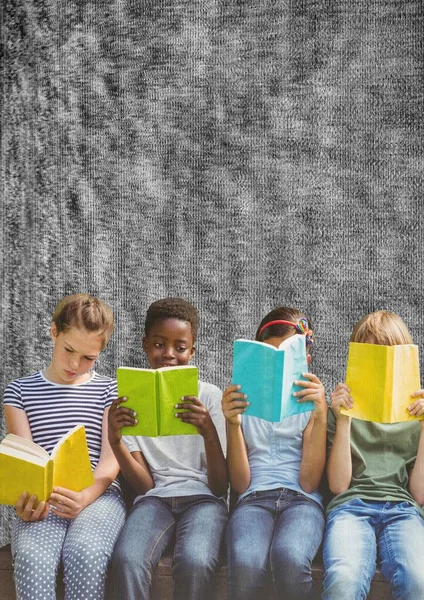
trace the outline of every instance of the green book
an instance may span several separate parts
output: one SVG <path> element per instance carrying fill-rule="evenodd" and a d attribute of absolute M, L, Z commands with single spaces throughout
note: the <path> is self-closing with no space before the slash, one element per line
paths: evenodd
<path fill-rule="evenodd" d="M 146 369 L 121 366 L 117 369 L 118 397 L 126 396 L 128 400 L 123 405 L 137 412 L 138 423 L 134 426 L 122 428 L 122 435 L 153 437 L 175 435 L 196 434 L 199 433 L 194 425 L 183 422 L 174 415 L 185 410 L 175 408 L 175 404 L 180 404 L 182 396 L 198 396 L 198 368 L 190 365 L 172 367 L 166 367 L 158 369 Z"/>

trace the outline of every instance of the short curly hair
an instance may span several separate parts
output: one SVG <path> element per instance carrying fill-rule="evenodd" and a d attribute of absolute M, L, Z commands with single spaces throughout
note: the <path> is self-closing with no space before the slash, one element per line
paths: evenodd
<path fill-rule="evenodd" d="M 197 338 L 198 322 L 198 313 L 196 308 L 189 302 L 181 298 L 163 298 L 152 303 L 147 310 L 144 329 L 145 329 L 145 335 L 148 335 L 151 328 L 158 320 L 173 318 L 190 323 L 194 342 Z"/>

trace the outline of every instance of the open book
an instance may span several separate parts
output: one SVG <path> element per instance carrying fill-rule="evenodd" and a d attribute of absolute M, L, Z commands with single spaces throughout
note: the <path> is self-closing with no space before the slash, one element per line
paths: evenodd
<path fill-rule="evenodd" d="M 158 369 L 147 369 L 127 367 L 121 367 L 117 368 L 118 396 L 126 396 L 128 399 L 124 406 L 137 412 L 138 423 L 132 427 L 122 427 L 122 435 L 136 436 L 137 435 L 150 437 L 189 434 L 197 434 L 198 432 L 195 426 L 182 421 L 174 415 L 185 410 L 175 408 L 176 403 L 180 405 L 182 396 L 198 396 L 198 369 L 190 364 L 173 367 L 166 367 Z"/>
<path fill-rule="evenodd" d="M 294 380 L 303 380 L 302 373 L 308 372 L 305 337 L 299 333 L 284 340 L 278 349 L 271 345 L 263 342 L 239 339 L 234 341 L 233 352 L 233 366 L 232 383 L 241 385 L 241 392 L 247 394 L 250 405 L 244 414 L 257 417 L 273 422 L 278 422 L 287 417 L 315 409 L 312 401 L 298 403 L 293 393 L 303 388 L 294 385 Z"/>
<path fill-rule="evenodd" d="M 50 455 L 47 451 L 34 442 L 13 434 L 7 434 L 0 444 L 0 504 L 8 504 L 15 505 L 20 495 L 24 492 L 36 495 L 39 501 L 47 501 L 54 487 L 59 486 L 75 491 L 79 491 L 93 484 L 94 479 L 88 451 L 84 425 L 77 425 L 58 441 Z"/>
<path fill-rule="evenodd" d="M 418 417 L 411 416 L 407 408 L 414 400 L 410 395 L 421 388 L 420 379 L 418 347 L 412 344 L 388 346 L 351 342 L 349 348 L 346 377 L 346 384 L 351 390 L 350 394 L 354 401 L 353 408 L 348 410 L 342 409 L 342 413 L 359 419 L 383 423 L 393 423 L 414 420 L 422 420 L 424 416 Z"/>

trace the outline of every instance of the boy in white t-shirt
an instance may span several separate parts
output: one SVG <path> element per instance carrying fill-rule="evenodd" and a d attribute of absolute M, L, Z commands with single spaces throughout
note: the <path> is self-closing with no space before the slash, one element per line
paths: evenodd
<path fill-rule="evenodd" d="M 151 575 L 168 545 L 175 535 L 174 564 L 175 598 L 183 600 L 207 598 L 219 560 L 221 542 L 227 519 L 226 497 L 228 484 L 227 469 L 223 449 L 225 445 L 225 422 L 220 408 L 221 392 L 215 385 L 199 382 L 199 397 L 185 397 L 175 410 L 188 408 L 188 412 L 176 413 L 176 418 L 195 425 L 200 435 L 182 435 L 152 438 L 137 436 L 121 436 L 120 428 L 136 424 L 136 418 L 144 418 L 126 407 L 122 397 L 113 403 L 109 417 L 109 441 L 123 473 L 130 484 L 138 494 L 116 545 L 112 561 L 111 588 L 115 599 L 137 600 L 150 598 Z M 152 303 L 147 311 L 143 345 L 150 367 L 154 369 L 169 366 L 186 365 L 194 355 L 197 330 L 197 311 L 189 302 L 178 298 L 166 298 Z"/>

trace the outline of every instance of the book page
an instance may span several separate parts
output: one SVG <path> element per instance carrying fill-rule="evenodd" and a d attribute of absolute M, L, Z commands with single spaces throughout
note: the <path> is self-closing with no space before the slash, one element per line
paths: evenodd
<path fill-rule="evenodd" d="M 130 408 L 136 412 L 138 423 L 134 426 L 123 427 L 121 431 L 123 435 L 136 436 L 136 435 L 152 437 L 159 435 L 157 399 L 157 378 L 156 371 L 152 369 L 139 369 L 135 368 L 119 367 L 117 371 L 118 393 L 118 397 L 125 396 L 129 399 L 124 404 L 125 407 Z"/>
<path fill-rule="evenodd" d="M 241 340 L 234 340 L 233 349 L 233 362 L 232 383 L 241 385 L 241 392 L 247 394 L 250 405 L 244 413 L 248 416 L 253 416 L 277 423 L 281 418 L 281 399 L 283 364 L 283 352 L 268 344 L 251 340 Z"/>
<path fill-rule="evenodd" d="M 53 463 L 51 487 L 60 486 L 75 491 L 80 491 L 94 483 L 94 478 L 90 461 L 84 426 L 80 425 L 73 429 L 58 442 L 52 453 L 52 459 Z"/>
<path fill-rule="evenodd" d="M 49 459 L 50 459 L 49 455 L 45 456 L 38 456 L 20 448 L 16 447 L 12 444 L 6 444 L 0 443 L 0 454 L 5 455 L 19 459 L 26 462 L 41 466 L 45 466 Z"/>
<path fill-rule="evenodd" d="M 177 367 L 168 367 L 157 370 L 158 378 L 159 408 L 159 435 L 176 435 L 199 434 L 195 426 L 181 421 L 175 417 L 175 413 L 180 412 L 184 412 L 184 410 L 175 408 L 175 404 L 180 404 L 182 396 L 194 396 L 198 397 L 198 369 L 190 365 L 184 365 Z"/>
<path fill-rule="evenodd" d="M 284 370 L 282 392 L 282 410 L 281 419 L 294 415 L 314 410 L 314 404 L 312 401 L 298 402 L 296 397 L 292 396 L 294 392 L 302 390 L 303 388 L 294 384 L 295 380 L 305 380 L 301 373 L 308 372 L 308 366 L 306 352 L 306 340 L 304 334 L 296 334 L 286 339 L 278 348 L 284 352 Z"/>
<path fill-rule="evenodd" d="M 411 394 L 421 389 L 420 376 L 418 346 L 414 345 L 399 345 L 393 346 L 394 358 L 393 373 L 391 394 L 392 394 L 391 410 L 388 416 L 391 423 L 413 420 L 418 418 L 411 416 L 407 408 L 411 403 L 418 399 L 411 398 Z M 424 414 L 417 419 L 424 420 Z"/>
<path fill-rule="evenodd" d="M 7 434 L 5 438 L 1 441 L 0 448 L 3 445 L 29 454 L 33 456 L 38 456 L 44 458 L 44 462 L 50 458 L 50 456 L 46 450 L 39 445 L 32 441 L 17 435 L 13 434 Z"/>

